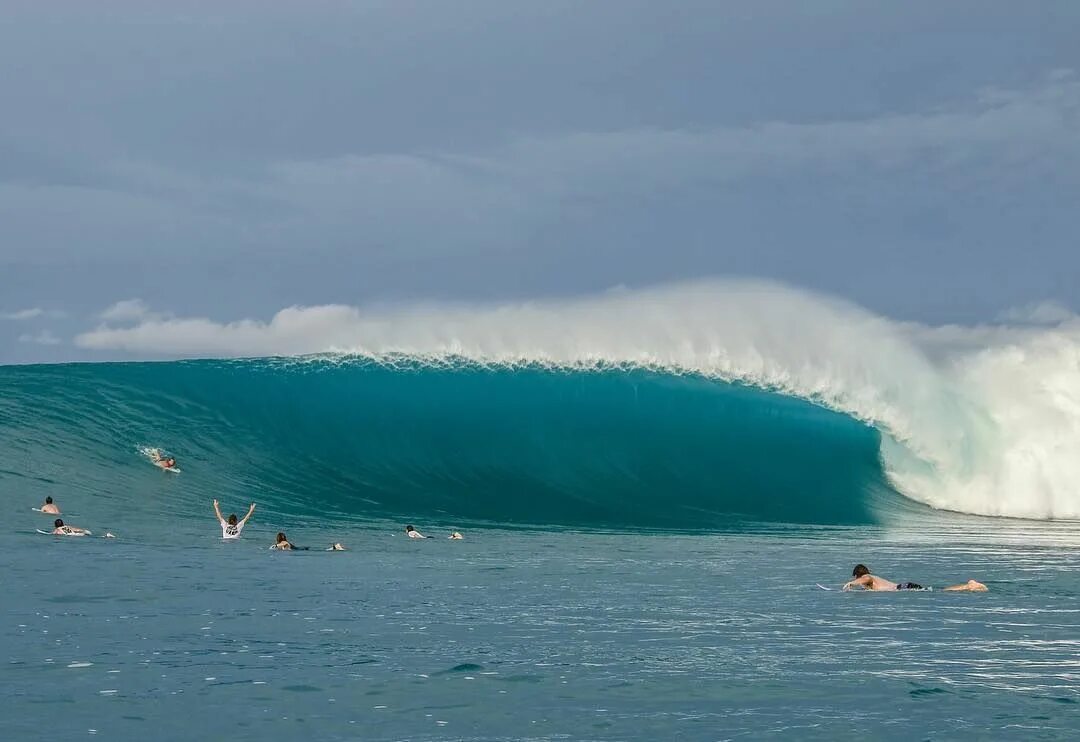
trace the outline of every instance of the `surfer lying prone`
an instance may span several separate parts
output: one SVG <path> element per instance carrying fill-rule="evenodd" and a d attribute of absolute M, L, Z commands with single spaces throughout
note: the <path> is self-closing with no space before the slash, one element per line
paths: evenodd
<path fill-rule="evenodd" d="M 869 591 L 925 590 L 930 589 L 913 582 L 906 582 L 896 583 L 871 574 L 868 568 L 862 564 L 857 564 L 854 568 L 852 574 L 854 579 L 844 584 L 843 590 L 847 591 L 857 587 Z M 968 582 L 943 588 L 944 591 L 959 591 L 982 592 L 989 590 L 985 585 L 974 580 L 969 580 Z"/>
<path fill-rule="evenodd" d="M 53 498 L 51 496 L 47 496 L 44 503 L 39 510 L 43 513 L 52 514 L 61 514 L 59 507 L 53 502 Z"/>
<path fill-rule="evenodd" d="M 58 518 L 54 522 L 54 528 L 53 535 L 77 536 L 92 535 L 89 530 L 73 526 L 69 526 L 64 524 L 63 520 Z"/>
<path fill-rule="evenodd" d="M 150 449 L 150 457 L 154 464 L 164 469 L 169 469 L 176 468 L 177 463 L 175 457 L 169 456 L 163 456 L 158 449 Z"/>
<path fill-rule="evenodd" d="M 277 535 L 275 544 L 270 547 L 271 549 L 280 550 L 300 550 L 305 551 L 310 549 L 310 547 L 302 547 L 296 546 L 289 542 L 284 532 L 279 532 Z"/>

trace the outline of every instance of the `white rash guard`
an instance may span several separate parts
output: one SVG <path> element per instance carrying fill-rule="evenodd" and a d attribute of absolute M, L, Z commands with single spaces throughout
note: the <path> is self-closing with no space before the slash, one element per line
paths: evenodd
<path fill-rule="evenodd" d="M 246 523 L 239 521 L 235 524 L 230 524 L 225 520 L 221 520 L 220 524 L 222 528 L 222 539 L 238 539 L 245 524 Z"/>

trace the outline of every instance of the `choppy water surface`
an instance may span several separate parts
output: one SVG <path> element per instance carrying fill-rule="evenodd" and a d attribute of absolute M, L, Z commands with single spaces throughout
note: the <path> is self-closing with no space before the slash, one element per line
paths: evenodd
<path fill-rule="evenodd" d="M 2 723 L 5 738 L 110 739 L 576 739 L 1070 739 L 1080 730 L 1080 543 L 1073 524 L 1031 524 L 964 520 L 923 529 L 773 527 L 736 533 L 681 535 L 475 529 L 462 541 L 408 541 L 389 523 L 290 532 L 298 543 L 348 542 L 351 552 L 267 552 L 275 529 L 253 522 L 239 543 L 220 543 L 215 522 L 189 523 L 165 538 L 61 539 L 28 533 L 41 516 L 20 509 L 7 497 L 7 548 L 0 555 L 5 597 L 0 632 Z M 975 576 L 991 585 L 989 594 L 859 594 L 821 591 L 814 583 L 841 584 L 857 560 L 885 576 L 939 586 Z"/>

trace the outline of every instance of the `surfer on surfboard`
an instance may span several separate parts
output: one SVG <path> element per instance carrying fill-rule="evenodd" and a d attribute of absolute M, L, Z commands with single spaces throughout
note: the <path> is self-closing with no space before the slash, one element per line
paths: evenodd
<path fill-rule="evenodd" d="M 47 496 L 44 504 L 40 507 L 40 512 L 50 514 L 60 515 L 61 512 L 58 506 L 54 504 L 52 496 Z"/>
<path fill-rule="evenodd" d="M 418 539 L 428 538 L 422 534 L 418 531 L 411 525 L 407 525 L 405 529 L 406 534 L 409 538 Z"/>
<path fill-rule="evenodd" d="M 857 587 L 865 590 L 876 591 L 886 591 L 909 590 L 919 591 L 928 589 L 916 583 L 910 582 L 895 583 L 871 574 L 868 568 L 862 564 L 857 564 L 854 568 L 852 573 L 853 579 L 845 584 L 842 589 L 846 591 Z M 969 580 L 968 582 L 943 588 L 944 591 L 961 591 L 980 592 L 989 591 L 985 585 L 974 580 Z"/>
<path fill-rule="evenodd" d="M 63 520 L 58 518 L 54 522 L 54 528 L 53 535 L 76 536 L 80 536 L 91 535 L 91 531 L 78 527 L 65 525 Z"/>
<path fill-rule="evenodd" d="M 163 456 L 160 450 L 155 448 L 156 449 L 149 449 L 148 455 L 153 463 L 160 468 L 168 470 L 177 470 L 177 463 L 175 457 L 169 456 Z"/>

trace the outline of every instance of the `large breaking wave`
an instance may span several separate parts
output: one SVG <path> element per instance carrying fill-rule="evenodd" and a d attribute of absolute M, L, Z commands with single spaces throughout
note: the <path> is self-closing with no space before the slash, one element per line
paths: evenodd
<path fill-rule="evenodd" d="M 184 478 L 190 491 L 269 494 L 284 508 L 327 507 L 363 516 L 430 514 L 504 522 L 679 527 L 712 526 L 738 518 L 830 523 L 864 522 L 902 511 L 910 501 L 963 513 L 1034 518 L 1080 517 L 1080 457 L 1080 326 L 1070 314 L 1044 309 L 1009 325 L 931 328 L 893 322 L 846 303 L 766 283 L 713 281 L 571 301 L 484 307 L 447 306 L 368 311 L 338 306 L 284 309 L 268 323 L 155 318 L 132 327 L 102 327 L 79 338 L 81 345 L 143 352 L 216 356 L 321 354 L 272 360 L 208 361 L 3 369 L 6 458 L 26 440 L 17 458 L 38 462 L 37 451 L 93 444 L 93 455 L 114 468 L 121 460 L 97 446 L 126 451 L 136 442 L 166 445 L 208 472 Z M 94 476 L 115 483 L 116 469 Z"/>

